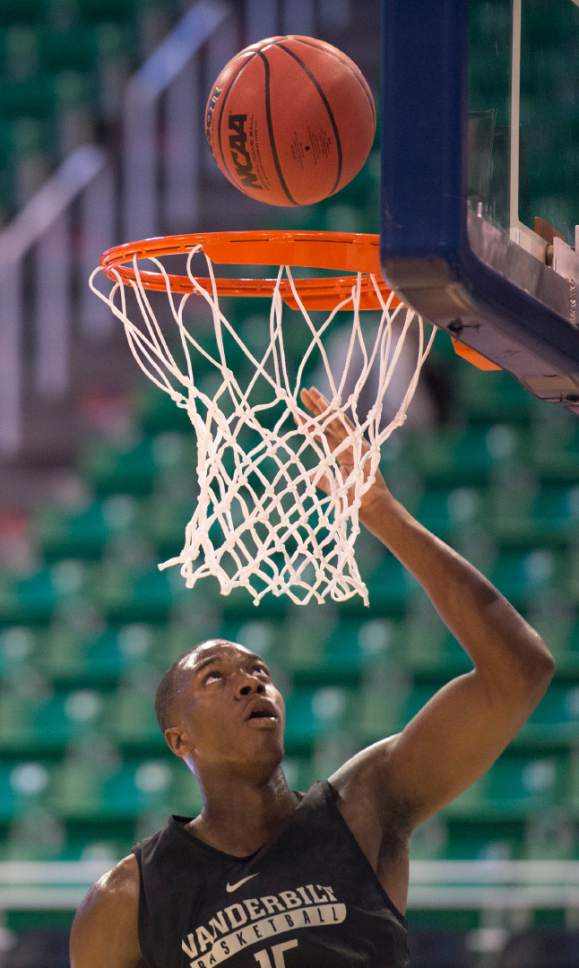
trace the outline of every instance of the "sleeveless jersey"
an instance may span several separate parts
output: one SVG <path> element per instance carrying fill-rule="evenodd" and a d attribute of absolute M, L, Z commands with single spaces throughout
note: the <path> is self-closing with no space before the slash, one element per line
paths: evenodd
<path fill-rule="evenodd" d="M 185 828 L 191 818 L 173 817 L 163 829 L 134 848 L 140 873 L 139 939 L 145 968 L 208 968 L 219 965 L 229 968 L 409 968 L 406 919 L 395 909 L 338 808 L 330 782 L 318 781 L 303 795 L 294 812 L 270 841 L 249 857 L 238 858 L 211 847 Z"/>

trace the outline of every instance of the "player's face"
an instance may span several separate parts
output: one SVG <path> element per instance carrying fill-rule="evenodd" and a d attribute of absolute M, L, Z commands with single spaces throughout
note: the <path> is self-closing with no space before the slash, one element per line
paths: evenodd
<path fill-rule="evenodd" d="M 243 646 L 217 639 L 203 645 L 184 663 L 184 669 L 190 673 L 186 680 L 188 685 L 182 696 L 181 706 L 192 748 L 192 758 L 201 770 L 204 762 L 221 763 L 230 765 L 246 763 L 248 759 L 275 766 L 283 757 L 283 736 L 285 721 L 285 706 L 281 694 L 272 681 L 269 667 L 260 657 Z"/>

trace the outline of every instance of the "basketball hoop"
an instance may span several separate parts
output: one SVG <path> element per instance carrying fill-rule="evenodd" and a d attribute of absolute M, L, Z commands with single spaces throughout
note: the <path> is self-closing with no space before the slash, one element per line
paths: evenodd
<path fill-rule="evenodd" d="M 89 286 L 123 324 L 132 354 L 149 379 L 187 412 L 196 434 L 199 494 L 195 510 L 185 530 L 185 544 L 181 553 L 158 567 L 179 566 L 188 588 L 204 577 L 215 576 L 224 595 L 238 587 L 246 588 L 257 605 L 266 593 L 287 594 L 295 604 L 346 600 L 357 594 L 368 604 L 368 591 L 360 576 L 354 554 L 361 500 L 372 485 L 380 461 L 380 446 L 404 420 L 436 331 L 426 338 L 424 321 L 400 302 L 381 278 L 378 235 L 320 232 L 257 231 L 205 233 L 148 239 L 108 249 L 90 278 Z M 264 346 L 255 351 L 226 317 L 222 301 L 230 296 L 269 299 L 269 323 L 263 326 Z M 411 378 L 392 419 L 382 425 L 382 403 L 410 333 L 415 332 L 416 360 Z M 326 376 L 330 398 L 327 412 L 315 421 L 300 403 L 299 392 L 315 364 Z M 354 448 L 354 467 L 346 479 L 340 474 L 339 451 L 330 450 L 323 431 L 329 421 L 347 414 L 352 430 L 346 446 Z M 326 344 L 336 332 L 338 313 L 351 314 L 342 373 L 335 376 Z M 212 338 L 196 337 L 185 317 L 192 296 L 203 298 L 211 312 Z M 213 265 L 276 266 L 275 278 L 217 277 Z M 154 293 L 166 294 L 175 338 L 164 332 L 154 307 Z M 203 359 L 213 366 L 219 378 L 211 393 L 202 387 Z M 372 403 L 364 413 L 359 401 L 372 373 L 375 386 Z M 374 310 L 378 318 L 374 333 L 361 325 L 361 311 Z M 298 266 L 334 273 L 301 279 L 291 271 Z M 185 257 L 185 272 L 170 272 L 166 263 L 174 256 Z M 296 333 L 304 341 L 296 359 L 286 353 L 289 343 L 296 346 Z M 331 483 L 331 494 L 320 493 L 314 482 L 323 476 Z M 113 284 L 107 293 L 97 288 L 96 277 L 104 275 Z M 207 274 L 193 272 L 193 261 L 202 258 Z M 230 366 L 232 357 L 242 360 L 239 373 Z M 325 314 L 321 322 L 311 316 L 317 312 Z"/>

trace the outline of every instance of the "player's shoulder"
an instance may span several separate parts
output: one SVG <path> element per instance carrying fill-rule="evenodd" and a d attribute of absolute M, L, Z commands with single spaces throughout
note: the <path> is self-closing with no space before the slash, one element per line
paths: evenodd
<path fill-rule="evenodd" d="M 395 734 L 377 742 L 357 752 L 347 760 L 329 777 L 329 781 L 335 792 L 342 798 L 359 797 L 360 793 L 375 789 L 383 794 L 387 780 L 389 762 L 400 734 Z"/>
<path fill-rule="evenodd" d="M 115 968 L 137 968 L 141 958 L 138 939 L 139 875 L 136 857 L 132 854 L 123 858 L 93 884 L 78 908 L 71 933 L 71 968 L 92 968 L 100 955 L 108 951 L 108 963 Z"/>
<path fill-rule="evenodd" d="M 138 902 L 139 896 L 139 872 L 136 856 L 131 853 L 122 859 L 96 881 L 88 895 L 96 903 L 118 902 L 126 904 Z"/>
<path fill-rule="evenodd" d="M 381 825 L 385 823 L 390 827 L 394 824 L 399 825 L 402 829 L 405 825 L 405 804 L 400 802 L 390 778 L 390 765 L 400 734 L 395 734 L 377 742 L 359 751 L 341 765 L 328 779 L 340 809 L 344 816 L 353 817 L 362 812 L 372 823 L 372 817 Z"/>

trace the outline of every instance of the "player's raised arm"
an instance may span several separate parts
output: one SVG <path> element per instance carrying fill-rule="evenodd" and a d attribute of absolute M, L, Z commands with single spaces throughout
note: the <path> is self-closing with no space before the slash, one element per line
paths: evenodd
<path fill-rule="evenodd" d="M 138 939 L 138 914 L 139 886 L 137 862 L 134 856 L 130 855 L 122 860 L 109 872 L 102 876 L 90 890 L 79 907 L 73 923 L 70 940 L 70 958 L 71 968 L 139 968 L 144 965 L 141 956 Z"/>
<path fill-rule="evenodd" d="M 359 514 L 363 523 L 390 550 L 421 584 L 445 624 L 471 657 L 474 670 L 447 683 L 406 726 L 398 736 L 373 745 L 352 760 L 350 770 L 368 779 L 370 795 L 402 803 L 410 830 L 460 794 L 490 768 L 541 699 L 554 673 L 554 660 L 545 643 L 496 588 L 472 564 L 417 522 L 389 491 L 381 475 L 365 497 Z M 328 402 L 314 389 L 302 398 L 313 414 L 322 413 Z M 327 429 L 330 444 L 336 446 L 347 432 L 336 418 Z"/>

